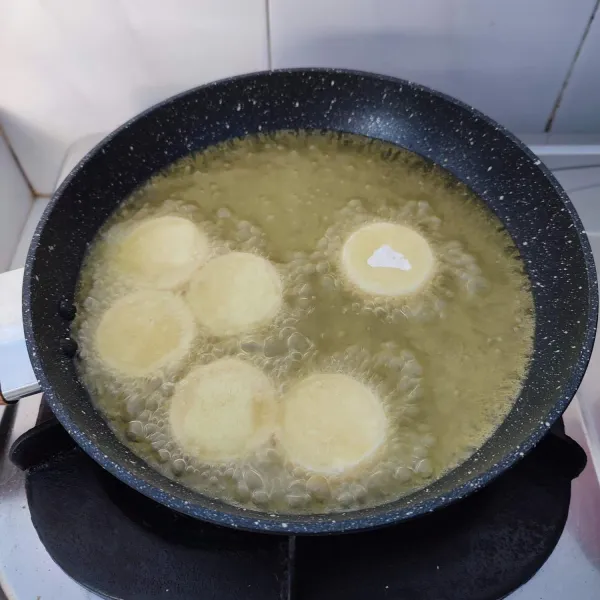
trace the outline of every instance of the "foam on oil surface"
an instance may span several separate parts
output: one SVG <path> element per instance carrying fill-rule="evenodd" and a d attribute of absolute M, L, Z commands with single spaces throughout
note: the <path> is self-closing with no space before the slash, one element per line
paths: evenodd
<path fill-rule="evenodd" d="M 119 437 L 158 470 L 201 492 L 245 506 L 272 511 L 326 512 L 382 503 L 424 485 L 467 457 L 488 438 L 511 408 L 524 375 L 532 345 L 533 302 L 517 251 L 498 221 L 461 184 L 414 155 L 386 144 L 349 136 L 281 133 L 270 137 L 252 137 L 218 146 L 177 164 L 134 194 L 110 219 L 90 249 L 82 274 L 74 332 L 80 346 L 82 378 Z M 208 239 L 207 260 L 233 252 L 249 252 L 270 261 L 281 279 L 282 301 L 276 316 L 253 331 L 218 337 L 201 325 L 185 359 L 148 377 L 119 377 L 96 356 L 91 339 L 101 317 L 116 300 L 136 289 L 134 281 L 111 276 L 111 250 L 135 222 L 166 214 L 190 219 Z M 169 430 L 169 404 L 177 382 L 194 369 L 224 357 L 237 357 L 261 369 L 272 383 L 279 403 L 296 383 L 317 373 L 342 373 L 371 388 L 381 401 L 389 426 L 380 449 L 356 467 L 340 473 L 316 473 L 294 464 L 286 455 L 277 426 L 261 446 L 241 458 L 214 463 L 182 451 Z M 435 254 L 435 273 L 415 294 L 391 296 L 368 295 L 346 278 L 340 262 L 343 244 L 354 231 L 368 223 L 399 223 L 419 233 Z M 183 282 L 173 293 L 185 298 L 189 282 Z"/>

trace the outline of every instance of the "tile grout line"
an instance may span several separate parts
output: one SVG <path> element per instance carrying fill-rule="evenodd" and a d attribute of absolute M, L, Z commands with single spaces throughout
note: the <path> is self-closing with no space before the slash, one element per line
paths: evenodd
<path fill-rule="evenodd" d="M 24 265 L 27 255 L 28 249 L 30 245 L 38 224 L 44 211 L 36 207 L 36 203 L 44 201 L 49 201 L 50 196 L 40 196 L 33 199 L 33 203 L 30 209 L 25 222 L 20 232 L 19 237 L 12 253 L 11 259 L 8 270 L 12 270 L 24 267 Z M 20 258 L 20 250 L 23 244 L 26 249 Z M 37 213 L 35 220 L 32 217 Z M 21 260 L 16 259 L 21 258 Z M 0 600 L 2 600 L 1 595 Z"/>
<path fill-rule="evenodd" d="M 33 186 L 31 182 L 27 176 L 25 171 L 11 143 L 9 138 L 6 134 L 0 124 L 0 136 L 5 142 L 11 156 L 15 164 L 26 184 L 29 190 L 33 200 L 39 197 L 43 196 L 43 194 L 38 193 Z"/>
<path fill-rule="evenodd" d="M 273 68 L 272 54 L 271 37 L 271 31 L 270 4 L 270 0 L 265 0 L 266 20 L 266 26 L 267 48 L 267 57 L 268 65 L 267 63 L 268 70 L 272 70 Z"/>
<path fill-rule="evenodd" d="M 565 93 L 584 45 L 600 6 L 600 0 L 596 0 L 594 7 L 585 27 L 581 38 L 567 72 L 564 80 L 560 88 L 549 117 L 544 128 L 544 132 L 548 134 L 551 130 L 560 107 Z"/>

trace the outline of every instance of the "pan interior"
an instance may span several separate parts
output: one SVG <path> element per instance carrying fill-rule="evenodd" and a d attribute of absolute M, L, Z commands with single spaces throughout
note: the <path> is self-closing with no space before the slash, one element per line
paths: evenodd
<path fill-rule="evenodd" d="M 523 381 L 533 344 L 533 298 L 519 253 L 498 219 L 463 185 L 447 172 L 412 153 L 365 137 L 313 132 L 280 132 L 237 139 L 178 162 L 127 199 L 101 230 L 87 256 L 79 284 L 73 335 L 78 342 L 81 374 L 95 404 L 124 443 L 161 473 L 195 490 L 242 507 L 281 513 L 330 513 L 384 504 L 427 486 L 464 461 L 486 441 L 510 411 Z M 132 276 L 139 270 L 165 269 L 164 276 L 142 281 Z M 192 265 L 187 280 L 180 277 L 185 266 Z M 189 322 L 190 311 L 198 321 L 195 330 Z M 156 359 L 163 350 L 170 364 Z M 206 239 L 200 248 L 188 240 Z"/>

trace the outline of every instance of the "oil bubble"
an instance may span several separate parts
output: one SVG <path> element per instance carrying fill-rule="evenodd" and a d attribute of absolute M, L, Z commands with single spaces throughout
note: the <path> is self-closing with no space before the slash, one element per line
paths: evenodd
<path fill-rule="evenodd" d="M 328 500 L 331 494 L 329 484 L 327 480 L 324 476 L 318 475 L 313 475 L 307 480 L 306 485 L 306 489 L 316 500 L 320 501 L 324 501 Z"/>
<path fill-rule="evenodd" d="M 251 493 L 249 488 L 245 482 L 239 481 L 235 489 L 235 495 L 238 500 L 242 502 L 246 502 L 250 499 Z"/>
<path fill-rule="evenodd" d="M 348 491 L 344 491 L 338 495 L 337 500 L 338 504 L 345 508 L 347 508 L 351 506 L 354 502 L 354 498 L 352 494 Z"/>
<path fill-rule="evenodd" d="M 414 468 L 415 472 L 424 477 L 430 477 L 433 473 L 433 467 L 429 459 L 425 458 L 425 459 L 420 460 L 416 463 Z"/>
<path fill-rule="evenodd" d="M 172 166 L 176 178 L 160 174 L 120 207 L 89 252 L 89 269 L 83 270 L 74 335 L 80 348 L 81 377 L 97 407 L 106 412 L 117 435 L 145 460 L 169 477 L 180 477 L 183 484 L 209 496 L 247 508 L 277 512 L 329 512 L 377 504 L 428 484 L 429 478 L 440 475 L 442 454 L 458 464 L 484 442 L 486 428 L 469 424 L 469 410 L 459 411 L 465 422 L 456 427 L 456 436 L 442 435 L 435 406 L 442 399 L 471 406 L 484 394 L 463 389 L 469 367 L 483 369 L 476 350 L 460 348 L 456 309 L 464 305 L 473 310 L 472 328 L 480 327 L 488 344 L 481 344 L 483 355 L 520 347 L 514 341 L 530 333 L 533 313 L 526 315 L 527 298 L 519 308 L 516 303 L 506 334 L 499 326 L 484 323 L 478 316 L 501 298 L 514 298 L 514 278 L 482 247 L 480 231 L 469 232 L 469 218 L 459 219 L 462 198 L 450 212 L 440 198 L 448 188 L 431 186 L 429 178 L 406 167 L 407 155 L 396 151 L 382 162 L 369 145 L 356 154 L 351 144 L 301 133 L 296 136 L 275 134 L 235 141 L 186 159 L 186 164 Z M 103 265 L 111 242 L 132 223 L 171 214 L 193 221 L 210 238 L 210 260 L 235 252 L 250 253 L 271 261 L 281 279 L 281 308 L 274 320 L 248 332 L 217 337 L 200 330 L 185 360 L 171 370 L 134 381 L 116 380 L 96 359 L 91 337 L 95 319 L 120 297 L 133 292 L 131 281 L 112 282 Z M 245 457 L 215 465 L 193 460 L 173 442 L 168 413 L 176 383 L 196 365 L 206 365 L 224 357 L 239 358 L 262 370 L 281 399 L 295 382 L 320 371 L 351 376 L 378 394 L 389 425 L 377 454 L 358 469 L 324 474 L 294 467 L 285 456 L 278 428 Z M 418 233 L 433 250 L 436 267 L 426 285 L 415 293 L 393 298 L 372 297 L 351 286 L 340 266 L 340 252 L 351 232 L 373 223 L 398 223 Z M 508 379 L 491 372 L 488 386 L 509 397 L 518 386 L 523 370 L 516 369 Z M 456 352 L 433 348 L 422 334 L 435 329 L 443 339 L 456 339 Z M 476 413 L 490 425 L 503 418 L 501 408 Z M 257 173 L 269 172 L 255 189 Z M 186 296 L 188 288 L 184 285 L 173 293 Z M 449 453 L 447 437 L 454 445 Z M 496 365 L 501 355 L 492 354 Z"/>
<path fill-rule="evenodd" d="M 310 502 L 311 498 L 309 494 L 305 493 L 294 493 L 286 495 L 286 500 L 290 508 L 295 509 L 303 508 Z"/>
<path fill-rule="evenodd" d="M 251 497 L 254 504 L 261 506 L 267 505 L 270 499 L 269 494 L 264 490 L 254 490 Z"/>
<path fill-rule="evenodd" d="M 397 481 L 401 483 L 406 483 L 410 481 L 412 477 L 413 473 L 409 468 L 404 466 L 400 466 L 394 471 L 394 476 Z"/>
<path fill-rule="evenodd" d="M 144 433 L 144 424 L 140 421 L 133 421 L 129 423 L 127 430 L 127 437 L 132 441 L 139 441 L 143 439 Z"/>
<path fill-rule="evenodd" d="M 256 471 L 249 469 L 244 472 L 244 481 L 250 490 L 254 490 L 262 488 L 264 484 L 262 478 Z"/>
<path fill-rule="evenodd" d="M 177 476 L 181 475 L 184 471 L 186 467 L 186 463 L 185 462 L 182 458 L 179 458 L 173 461 L 171 466 L 173 474 Z"/>

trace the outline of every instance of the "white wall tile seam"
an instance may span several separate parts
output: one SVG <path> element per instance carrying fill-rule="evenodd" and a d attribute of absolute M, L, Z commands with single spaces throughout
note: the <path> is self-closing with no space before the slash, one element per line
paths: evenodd
<path fill-rule="evenodd" d="M 565 78 L 559 90 L 555 101 L 545 126 L 544 132 L 548 133 L 552 132 L 552 128 L 564 97 L 577 65 L 591 29 L 593 22 L 598 13 L 600 6 L 600 0 L 597 0 L 591 12 L 590 16 L 582 33 L 582 36 L 574 54 L 573 58 L 566 73 Z"/>
<path fill-rule="evenodd" d="M 273 70 L 272 52 L 271 29 L 271 22 L 270 13 L 271 9 L 270 4 L 271 0 L 265 0 L 265 22 L 267 42 L 267 62 L 268 70 Z"/>
<path fill-rule="evenodd" d="M 30 188 L 17 163 L 12 153 L 7 140 L 4 135 L 0 135 L 0 272 L 10 267 L 12 256 L 19 241 L 23 234 L 24 225 L 28 218 L 33 204 L 33 199 Z"/>
<path fill-rule="evenodd" d="M 33 198 L 43 195 L 37 193 L 27 175 L 21 164 L 17 155 L 12 145 L 9 137 L 3 130 L 0 124 L 0 139 L 4 141 L 16 166 L 27 185 L 31 194 Z"/>

